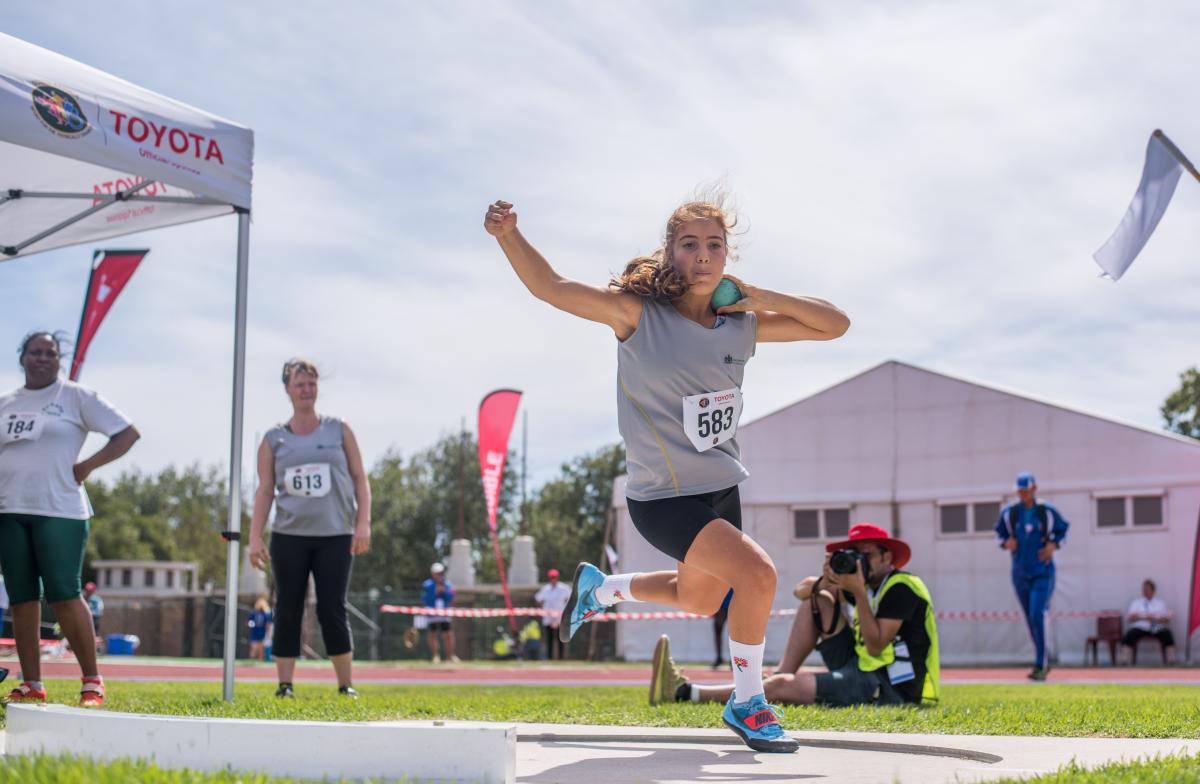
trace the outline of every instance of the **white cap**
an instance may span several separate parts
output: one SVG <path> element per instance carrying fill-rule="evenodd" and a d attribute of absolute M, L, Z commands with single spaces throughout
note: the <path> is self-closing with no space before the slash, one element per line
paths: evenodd
<path fill-rule="evenodd" d="M 431 565 L 430 569 L 431 573 L 438 574 L 445 572 L 445 567 L 440 562 L 436 562 Z"/>

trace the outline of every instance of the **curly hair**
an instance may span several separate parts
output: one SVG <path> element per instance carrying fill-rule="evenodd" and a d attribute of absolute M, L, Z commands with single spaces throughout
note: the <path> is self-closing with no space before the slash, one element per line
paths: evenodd
<path fill-rule="evenodd" d="M 302 358 L 292 358 L 285 362 L 283 366 L 281 375 L 282 381 L 285 387 L 288 385 L 293 374 L 299 372 L 305 373 L 311 376 L 315 379 L 319 379 L 319 373 L 317 368 L 314 363 L 309 360 Z"/>
<path fill-rule="evenodd" d="M 674 301 L 685 294 L 689 286 L 671 262 L 671 250 L 680 227 L 688 221 L 699 219 L 711 219 L 717 222 L 728 245 L 728 236 L 737 224 L 738 220 L 732 209 L 726 206 L 728 199 L 723 189 L 714 188 L 677 207 L 668 220 L 660 248 L 649 255 L 635 258 L 627 263 L 623 272 L 610 280 L 609 287 L 662 301 Z"/>
<path fill-rule="evenodd" d="M 22 339 L 18 347 L 18 352 L 19 362 L 23 361 L 25 355 L 32 340 L 38 337 L 48 337 L 54 342 L 61 361 L 64 357 L 64 343 L 68 346 L 70 342 L 66 335 L 66 333 L 60 330 L 55 331 L 42 329 L 33 331 L 26 334 Z"/>

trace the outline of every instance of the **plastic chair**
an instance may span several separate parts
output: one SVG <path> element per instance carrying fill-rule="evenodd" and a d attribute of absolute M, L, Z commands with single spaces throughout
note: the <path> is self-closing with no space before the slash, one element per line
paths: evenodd
<path fill-rule="evenodd" d="M 1085 655 L 1084 660 L 1086 664 L 1089 650 L 1091 654 L 1093 666 L 1098 666 L 1098 643 L 1104 642 L 1108 644 L 1110 655 L 1110 664 L 1115 666 L 1117 658 L 1117 648 L 1122 636 L 1122 618 L 1120 614 L 1115 612 L 1103 614 L 1097 617 L 1097 627 L 1096 634 L 1087 638 L 1085 645 Z"/>

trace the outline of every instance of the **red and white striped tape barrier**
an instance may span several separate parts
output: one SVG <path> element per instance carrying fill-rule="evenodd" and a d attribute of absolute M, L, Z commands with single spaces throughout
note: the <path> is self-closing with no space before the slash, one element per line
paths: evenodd
<path fill-rule="evenodd" d="M 510 612 L 504 608 L 448 608 L 438 609 L 419 606 L 382 605 L 379 612 L 443 617 L 476 618 L 493 618 L 510 616 Z M 713 616 L 681 611 L 649 611 L 645 612 L 607 612 L 591 617 L 592 621 L 709 619 Z M 1024 621 L 1024 614 L 1015 610 L 995 611 L 943 611 L 936 614 L 938 621 Z M 1112 611 L 1065 610 L 1049 612 L 1052 618 L 1090 618 L 1113 615 Z M 556 611 L 539 608 L 513 608 L 511 616 L 545 617 L 558 615 Z M 772 610 L 771 615 L 776 617 L 793 616 L 798 612 L 796 608 Z"/>

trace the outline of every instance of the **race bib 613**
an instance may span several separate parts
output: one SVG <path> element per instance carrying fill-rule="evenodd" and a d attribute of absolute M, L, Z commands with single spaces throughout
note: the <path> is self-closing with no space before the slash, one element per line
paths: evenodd
<path fill-rule="evenodd" d="M 287 494 L 294 496 L 321 498 L 325 496 L 331 491 L 331 478 L 330 463 L 314 463 L 296 466 L 285 469 L 284 474 L 284 489 Z"/>

